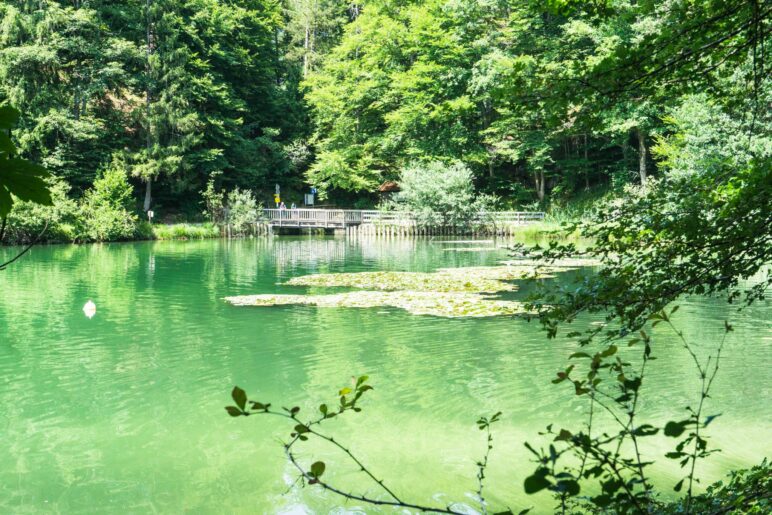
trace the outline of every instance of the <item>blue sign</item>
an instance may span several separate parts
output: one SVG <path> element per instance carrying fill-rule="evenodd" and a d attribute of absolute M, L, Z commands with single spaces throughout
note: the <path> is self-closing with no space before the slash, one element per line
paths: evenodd
<path fill-rule="evenodd" d="M 311 194 L 317 194 L 318 191 L 316 187 L 312 187 L 311 190 Z"/>

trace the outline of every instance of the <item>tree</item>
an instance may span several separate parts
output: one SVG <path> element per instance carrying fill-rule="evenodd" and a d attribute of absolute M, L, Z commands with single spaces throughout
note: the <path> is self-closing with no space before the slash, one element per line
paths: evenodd
<path fill-rule="evenodd" d="M 418 224 L 427 226 L 458 227 L 466 226 L 483 212 L 491 207 L 492 199 L 487 196 L 475 194 L 471 169 L 459 162 L 447 164 L 435 161 L 426 163 L 414 163 L 402 169 L 399 180 L 400 190 L 394 200 L 394 206 L 414 213 Z"/>

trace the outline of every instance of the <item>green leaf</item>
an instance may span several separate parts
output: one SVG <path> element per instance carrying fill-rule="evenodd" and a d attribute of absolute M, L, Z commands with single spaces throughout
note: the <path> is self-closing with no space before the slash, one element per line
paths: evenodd
<path fill-rule="evenodd" d="M 326 416 L 328 412 L 328 408 L 326 404 L 321 404 L 319 407 L 319 411 L 324 415 Z"/>
<path fill-rule="evenodd" d="M 578 358 L 590 358 L 592 357 L 588 354 L 584 352 L 578 352 L 571 354 L 569 357 L 569 359 Z"/>
<path fill-rule="evenodd" d="M 8 190 L 0 185 L 0 218 L 6 217 L 10 211 L 13 204 L 13 200 Z"/>
<path fill-rule="evenodd" d="M 674 491 L 676 492 L 680 492 L 682 488 L 684 480 L 682 479 L 679 481 L 678 481 L 674 487 Z"/>
<path fill-rule="evenodd" d="M 671 437 L 677 437 L 681 435 L 685 430 L 685 426 L 688 421 L 684 422 L 685 421 L 679 422 L 670 421 L 665 425 L 664 432 L 665 435 Z"/>
<path fill-rule="evenodd" d="M 351 388 L 345 387 L 339 391 L 338 395 L 343 396 L 344 396 L 351 393 L 352 392 Z"/>
<path fill-rule="evenodd" d="M 540 491 L 551 486 L 551 483 L 544 476 L 538 475 L 533 475 L 526 478 L 524 482 L 524 489 L 527 494 L 532 494 Z"/>
<path fill-rule="evenodd" d="M 0 131 L 0 153 L 6 154 L 6 157 L 11 157 L 16 153 L 16 149 L 9 136 L 4 132 Z M 4 156 L 0 155 L 0 159 Z"/>
<path fill-rule="evenodd" d="M 234 401 L 242 411 L 245 409 L 247 398 L 245 391 L 237 386 L 235 386 L 232 391 L 232 397 Z"/>
<path fill-rule="evenodd" d="M 569 480 L 564 480 L 558 481 L 557 485 L 557 490 L 560 492 L 564 492 L 571 496 L 575 496 L 579 494 L 580 490 L 580 484 L 575 480 L 571 479 Z"/>
<path fill-rule="evenodd" d="M 308 427 L 302 424 L 299 424 L 294 427 L 294 430 L 299 434 L 301 434 L 306 433 L 310 431 Z"/>
<path fill-rule="evenodd" d="M 617 352 L 618 348 L 614 345 L 610 345 L 607 349 L 600 353 L 601 358 L 602 357 L 607 357 L 611 356 Z"/>
<path fill-rule="evenodd" d="M 631 433 L 636 436 L 650 436 L 654 435 L 658 433 L 659 429 L 652 426 L 648 424 L 644 424 L 634 429 L 635 430 Z"/>
<path fill-rule="evenodd" d="M 20 112 L 16 109 L 10 106 L 0 106 L 0 130 L 9 130 L 14 128 L 17 124 L 19 120 L 20 116 Z"/>
<path fill-rule="evenodd" d="M 242 415 L 244 413 L 240 409 L 234 406 L 226 406 L 225 408 L 229 415 L 233 417 L 237 417 Z"/>
<path fill-rule="evenodd" d="M 317 478 L 321 477 L 325 470 L 326 466 L 324 462 L 318 461 L 311 465 L 310 473 L 313 477 Z"/>
<path fill-rule="evenodd" d="M 45 205 L 53 205 L 49 189 L 44 179 L 49 176 L 48 172 L 42 167 L 25 160 L 13 158 L 15 159 L 0 159 L 0 190 L 4 190 L 22 200 Z M 8 195 L 4 194 L 0 198 L 0 217 L 6 216 L 10 210 L 14 200 L 8 201 Z"/>

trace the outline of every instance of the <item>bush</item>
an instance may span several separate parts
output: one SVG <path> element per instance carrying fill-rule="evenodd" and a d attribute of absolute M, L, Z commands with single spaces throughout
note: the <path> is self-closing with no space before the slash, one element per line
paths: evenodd
<path fill-rule="evenodd" d="M 249 233 L 259 216 L 258 211 L 260 208 L 251 191 L 236 188 L 227 195 L 227 220 L 231 227 L 232 234 L 244 235 Z"/>
<path fill-rule="evenodd" d="M 78 230 L 78 241 L 108 241 L 132 239 L 135 235 L 139 217 L 133 212 L 133 190 L 127 179 L 127 174 L 124 164 L 117 160 L 95 180 L 93 187 L 87 191 L 82 200 L 80 210 L 80 226 Z"/>
<path fill-rule="evenodd" d="M 63 180 L 52 180 L 49 184 L 53 202 L 53 206 L 46 206 L 29 202 L 16 201 L 8 217 L 4 243 L 9 244 L 24 244 L 33 241 L 43 232 L 40 241 L 56 243 L 73 241 L 76 237 L 78 223 L 78 206 L 75 201 L 66 197 L 70 187 Z"/>
<path fill-rule="evenodd" d="M 442 226 L 459 227 L 468 226 L 476 220 L 480 212 L 488 211 L 494 203 L 493 197 L 475 193 L 472 172 L 462 163 L 447 164 L 435 161 L 428 163 L 414 163 L 402 170 L 400 177 L 400 192 L 395 196 L 392 207 L 410 211 L 416 216 L 417 224 L 425 226 Z"/>
<path fill-rule="evenodd" d="M 255 222 L 260 218 L 262 207 L 256 200 L 251 190 L 240 190 L 238 187 L 229 192 L 214 189 L 214 180 L 210 180 L 205 190 L 201 192 L 205 209 L 203 215 L 214 224 L 230 224 L 232 235 L 245 235 L 250 233 Z"/>
<path fill-rule="evenodd" d="M 201 192 L 202 198 L 202 202 L 205 208 L 203 213 L 206 218 L 215 224 L 220 224 L 224 221 L 225 201 L 225 192 L 221 190 L 219 191 L 215 189 L 214 180 L 210 179 L 205 190 Z"/>

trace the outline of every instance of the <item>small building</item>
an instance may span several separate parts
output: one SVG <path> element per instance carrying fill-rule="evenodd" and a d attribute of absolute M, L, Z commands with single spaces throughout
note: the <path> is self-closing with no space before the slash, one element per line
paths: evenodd
<path fill-rule="evenodd" d="M 378 193 L 385 197 L 387 197 L 394 193 L 399 192 L 400 188 L 398 183 L 394 181 L 386 181 L 380 185 L 378 189 Z"/>

